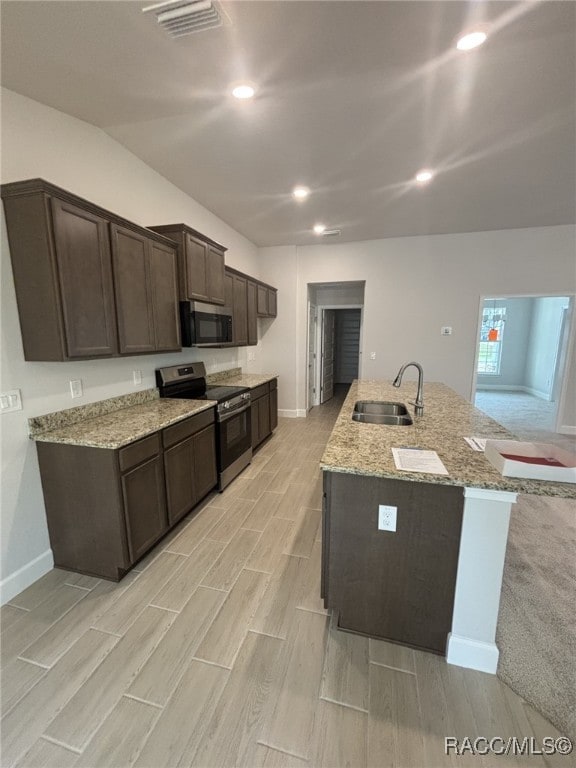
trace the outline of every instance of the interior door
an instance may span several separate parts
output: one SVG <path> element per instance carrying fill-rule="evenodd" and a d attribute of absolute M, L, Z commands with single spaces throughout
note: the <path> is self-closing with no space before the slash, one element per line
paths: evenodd
<path fill-rule="evenodd" d="M 308 332 L 308 354 L 307 358 L 308 372 L 308 390 L 307 407 L 309 411 L 316 403 L 316 333 L 317 309 L 315 305 L 309 304 Z"/>
<path fill-rule="evenodd" d="M 324 403 L 333 397 L 334 376 L 334 347 L 335 325 L 335 310 L 330 309 L 323 310 L 322 331 L 322 338 L 321 393 L 320 402 Z"/>
<path fill-rule="evenodd" d="M 361 316 L 360 309 L 343 309 L 337 311 L 335 328 L 334 383 L 349 383 L 358 378 L 359 363 L 360 331 Z"/>

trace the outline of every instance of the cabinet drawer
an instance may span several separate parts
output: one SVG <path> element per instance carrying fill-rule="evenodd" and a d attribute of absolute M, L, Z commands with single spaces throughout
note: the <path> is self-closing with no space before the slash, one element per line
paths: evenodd
<path fill-rule="evenodd" d="M 159 432 L 129 445 L 119 450 L 119 462 L 120 470 L 123 472 L 158 454 L 160 450 Z"/>
<path fill-rule="evenodd" d="M 259 386 L 251 390 L 250 394 L 252 401 L 256 400 L 265 395 L 269 393 L 269 383 L 264 384 Z"/>
<path fill-rule="evenodd" d="M 165 448 L 172 446 L 206 427 L 214 422 L 214 409 L 210 408 L 200 413 L 173 425 L 163 430 L 163 444 Z"/>

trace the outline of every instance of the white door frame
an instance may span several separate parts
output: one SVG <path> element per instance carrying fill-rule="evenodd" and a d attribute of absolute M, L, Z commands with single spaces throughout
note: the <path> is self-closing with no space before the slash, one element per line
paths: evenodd
<path fill-rule="evenodd" d="M 576 313 L 575 309 L 576 299 L 576 294 L 569 292 L 546 292 L 517 294 L 508 292 L 496 292 L 481 295 L 479 299 L 477 326 L 475 338 L 475 349 L 473 369 L 472 386 L 469 401 L 474 404 L 477 385 L 477 367 L 479 352 L 478 340 L 480 335 L 483 311 L 484 301 L 494 298 L 528 298 L 565 297 L 569 299 L 568 318 L 569 328 L 567 348 L 567 352 L 560 364 L 562 369 L 559 373 L 561 377 L 560 395 L 555 404 L 556 408 L 555 417 L 555 432 L 561 432 L 561 416 L 568 393 L 568 372 L 570 368 L 571 351 L 576 340 Z M 567 433 L 565 428 L 562 433 Z M 568 429 L 575 425 L 569 425 Z"/>
<path fill-rule="evenodd" d="M 321 357 L 317 352 L 321 347 L 321 343 L 323 328 L 323 311 L 326 309 L 340 310 L 341 309 L 360 309 L 359 353 L 359 364 L 358 379 L 362 378 L 362 350 L 364 305 L 358 304 L 330 304 L 328 305 L 316 305 L 317 315 L 316 330 L 316 362 L 315 379 L 318 383 L 321 379 Z M 320 401 L 319 397 L 320 395 L 319 388 L 317 385 L 313 405 L 318 405 Z"/>
<path fill-rule="evenodd" d="M 318 316 L 318 307 L 309 300 L 307 301 L 307 336 L 306 359 L 306 414 L 316 403 L 317 387 L 314 387 L 314 392 L 310 398 L 310 376 L 309 371 L 313 370 L 313 375 L 314 385 L 318 381 L 317 377 L 316 362 L 318 346 L 317 336 Z M 315 315 L 314 327 L 311 327 L 310 318 L 312 307 L 314 307 Z M 310 354 L 314 355 L 312 361 L 310 359 Z M 313 342 L 312 350 L 309 342 Z"/>

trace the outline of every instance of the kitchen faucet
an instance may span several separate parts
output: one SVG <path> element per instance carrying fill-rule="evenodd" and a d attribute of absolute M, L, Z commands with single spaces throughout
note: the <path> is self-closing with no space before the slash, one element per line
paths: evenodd
<path fill-rule="evenodd" d="M 423 370 L 421 365 L 416 362 L 410 362 L 403 365 L 400 369 L 393 383 L 393 386 L 399 388 L 402 380 L 402 377 L 407 367 L 414 366 L 418 369 L 418 386 L 416 398 L 414 403 L 415 407 L 415 415 L 419 416 L 423 415 L 424 408 L 423 405 Z"/>

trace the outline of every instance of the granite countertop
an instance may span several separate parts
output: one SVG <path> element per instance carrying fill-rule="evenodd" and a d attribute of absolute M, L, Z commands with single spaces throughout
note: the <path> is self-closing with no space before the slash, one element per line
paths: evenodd
<path fill-rule="evenodd" d="M 218 384 L 234 386 L 244 386 L 253 389 L 274 379 L 278 378 L 278 374 L 240 374 L 233 376 L 225 376 L 221 378 L 217 378 L 217 374 L 211 377 L 211 384 Z"/>
<path fill-rule="evenodd" d="M 66 425 L 33 434 L 30 437 L 36 441 L 59 443 L 82 446 L 111 449 L 119 448 L 216 405 L 215 401 L 199 400 L 153 399 L 147 402 L 141 403 Z"/>
<path fill-rule="evenodd" d="M 576 498 L 576 484 L 505 477 L 486 459 L 484 453 L 475 451 L 465 442 L 464 437 L 480 437 L 498 439 L 517 439 L 511 433 L 448 387 L 440 383 L 424 382 L 424 415 L 414 418 L 414 407 L 407 402 L 416 398 L 416 382 L 404 382 L 399 389 L 393 387 L 391 382 L 360 380 L 352 384 L 330 437 L 321 461 L 321 467 L 325 470 L 439 484 L 488 489 L 538 495 Z M 354 406 L 357 400 L 383 400 L 405 403 L 414 421 L 413 425 L 406 427 L 360 423 L 352 420 Z M 412 447 L 436 451 L 449 474 L 445 475 L 406 472 L 396 468 L 391 448 Z"/>

